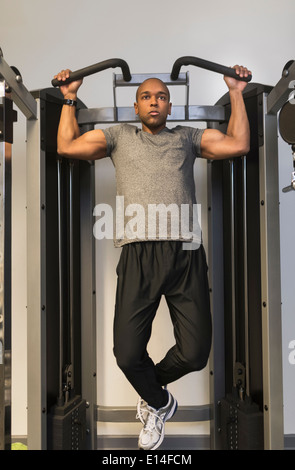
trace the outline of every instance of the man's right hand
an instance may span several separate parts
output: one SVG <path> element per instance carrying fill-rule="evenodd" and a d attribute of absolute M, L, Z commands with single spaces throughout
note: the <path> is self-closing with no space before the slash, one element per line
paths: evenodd
<path fill-rule="evenodd" d="M 76 100 L 77 98 L 77 92 L 83 81 L 83 79 L 75 81 L 74 81 L 66 85 L 60 85 L 60 90 L 64 97 L 64 98 L 69 99 Z M 63 70 L 53 77 L 56 79 L 60 81 L 64 81 L 68 78 L 69 78 L 71 70 L 67 69 Z"/>

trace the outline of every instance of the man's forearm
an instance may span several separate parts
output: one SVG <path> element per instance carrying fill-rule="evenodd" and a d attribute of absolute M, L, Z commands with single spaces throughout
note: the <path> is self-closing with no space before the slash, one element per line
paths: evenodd
<path fill-rule="evenodd" d="M 249 151 L 250 145 L 250 130 L 249 123 L 244 101 L 242 91 L 234 89 L 229 91 L 231 104 L 231 114 L 226 134 L 231 137 L 235 139 L 238 144 L 243 148 Z"/>
<path fill-rule="evenodd" d="M 66 153 L 66 147 L 72 143 L 74 139 L 78 138 L 80 135 L 80 130 L 77 122 L 76 115 L 76 110 L 75 106 L 63 105 L 61 113 L 59 125 L 58 130 L 57 140 L 58 152 L 62 153 Z M 65 98 L 76 100 L 76 97 L 73 96 L 69 97 L 68 96 Z"/>

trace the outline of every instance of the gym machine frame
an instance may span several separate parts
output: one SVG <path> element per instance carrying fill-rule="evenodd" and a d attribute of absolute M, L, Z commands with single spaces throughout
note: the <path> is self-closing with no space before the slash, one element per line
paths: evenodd
<path fill-rule="evenodd" d="M 17 118 L 17 113 L 13 109 L 13 105 L 11 97 L 11 90 L 6 87 L 5 81 L 0 72 L 0 449 L 5 449 L 9 450 L 11 447 L 11 165 L 13 134 L 13 123 Z M 1 61 L 2 52 L 0 48 L 0 59 Z"/>
<path fill-rule="evenodd" d="M 61 96 L 53 89 L 41 90 L 32 94 L 25 89 L 19 76 L 0 57 L 0 75 L 11 88 L 13 100 L 28 119 L 27 128 L 27 169 L 28 275 L 28 444 L 30 449 L 48 449 L 47 423 L 48 419 L 47 360 L 51 345 L 46 343 L 48 310 L 50 302 L 49 275 L 46 264 L 50 260 L 47 252 L 49 220 L 45 219 L 50 206 L 50 198 L 46 191 L 46 152 L 53 155 L 56 151 L 52 139 L 57 130 L 51 128 L 44 133 L 44 124 L 53 106 L 55 114 L 61 105 Z M 259 149 L 260 199 L 262 208 L 260 212 L 261 262 L 261 299 L 263 346 L 262 350 L 263 366 L 263 402 L 264 448 L 283 448 L 281 357 L 279 270 L 279 242 L 276 134 L 277 112 L 286 98 L 289 85 L 283 80 L 272 90 L 254 84 L 254 95 L 259 96 L 260 110 L 259 132 L 263 143 Z M 85 399 L 87 435 L 86 448 L 96 448 L 95 307 L 95 297 L 94 246 L 92 234 L 92 211 L 94 204 L 94 166 L 88 162 L 84 180 L 80 181 L 81 223 L 81 318 L 81 384 L 82 394 Z M 231 69 L 192 57 L 184 57 L 175 62 L 171 75 L 165 74 L 147 74 L 131 76 L 125 62 L 117 59 L 97 64 L 72 74 L 72 80 L 112 67 L 121 66 L 123 75 L 114 75 L 114 108 L 88 110 L 80 101 L 78 107 L 78 122 L 83 132 L 98 123 L 132 122 L 137 120 L 132 108 L 117 108 L 115 88 L 122 86 L 136 86 L 149 76 L 161 78 L 167 85 L 185 85 L 187 89 L 186 106 L 175 106 L 169 121 L 202 121 L 213 127 L 228 122 L 229 112 L 227 98 L 214 106 L 189 106 L 189 74 L 179 74 L 181 65 L 193 65 L 229 75 L 234 73 Z M 221 219 L 220 187 L 214 178 L 213 163 L 208 163 L 210 216 L 209 221 L 209 265 L 214 335 L 210 372 L 211 376 L 211 405 L 205 410 L 199 410 L 203 420 L 211 419 L 211 448 L 221 448 L 219 414 L 220 401 L 227 392 L 225 385 L 226 369 L 236 370 L 236 363 L 229 366 L 226 361 L 224 336 L 219 332 L 225 331 L 224 297 L 224 259 L 219 250 L 222 246 L 224 228 Z M 0 344 L 9 358 L 10 339 L 4 341 L 2 335 Z M 3 324 L 9 333 L 10 311 L 6 310 Z M 4 292 L 10 293 L 9 277 L 5 277 Z M 5 407 L 0 400 L 2 418 L 4 408 L 10 410 L 9 400 Z M 242 385 L 248 388 L 242 366 Z M 8 372 L 9 366 L 2 367 L 4 360 L 2 351 L 1 376 L 4 369 Z M 60 163 L 58 159 L 56 172 L 60 175 Z M 289 70 L 291 78 L 295 73 L 292 65 Z M 3 116 L 7 115 L 4 104 L 2 99 Z M 275 150 L 266 158 L 270 147 Z M 9 420 L 5 415 L 5 427 Z M 245 399 L 242 392 L 239 399 Z M 272 208 L 276 210 L 274 218 Z M 231 240 L 235 240 L 233 231 Z M 269 340 L 273 345 L 269 349 Z M 69 389 L 61 392 L 68 393 Z"/>
<path fill-rule="evenodd" d="M 27 310 L 28 408 L 28 446 L 30 450 L 54 448 L 75 449 L 96 447 L 96 357 L 95 318 L 95 258 L 92 231 L 92 210 L 94 206 L 94 165 L 88 162 L 76 165 L 69 161 L 68 170 L 62 170 L 62 163 L 56 156 L 56 135 L 58 119 L 62 105 L 55 89 L 28 92 L 17 69 L 8 66 L 1 52 L 0 57 L 1 98 L 1 164 L 1 231 L 3 238 L 1 257 L 1 271 L 5 256 L 5 266 L 1 272 L 3 301 L 0 323 L 1 327 L 0 342 L 1 346 L 0 417 L 0 448 L 11 449 L 11 376 L 10 372 L 11 326 L 10 228 L 10 177 L 12 126 L 17 117 L 12 109 L 12 99 L 27 119 Z M 55 401 L 58 408 L 55 421 L 52 426 L 50 413 Z M 68 330 L 65 345 L 60 345 L 64 328 Z M 66 368 L 61 370 L 64 355 L 70 358 Z M 52 434 L 53 425 L 57 434 L 61 432 L 62 438 L 56 440 Z M 64 246 L 65 242 L 69 244 L 69 252 L 65 253 Z M 50 113 L 56 118 L 51 126 Z M 65 224 L 76 230 L 66 231 Z M 63 267 L 61 261 L 66 261 L 67 268 Z M 63 433 L 68 435 L 65 443 Z"/>
<path fill-rule="evenodd" d="M 294 106 L 289 105 L 288 99 L 295 84 L 295 62 L 290 60 L 283 70 L 282 77 L 274 88 L 257 84 L 249 84 L 245 92 L 244 98 L 250 121 L 251 133 L 251 148 L 247 157 L 221 162 L 212 162 L 208 164 L 209 264 L 211 295 L 214 327 L 211 360 L 211 400 L 214 418 L 211 428 L 212 448 L 243 449 L 245 444 L 253 444 L 255 449 L 284 449 L 281 311 L 280 238 L 278 160 L 278 117 L 281 124 L 280 132 L 283 139 L 294 147 Z M 245 437 L 244 433 L 251 420 L 256 425 L 251 436 Z M 284 193 L 294 188 L 294 153 L 290 187 L 283 189 Z M 229 108 L 229 98 L 226 94 L 218 103 Z M 223 124 L 211 123 L 210 127 L 225 129 Z M 290 120 L 290 106 L 292 115 Z"/>

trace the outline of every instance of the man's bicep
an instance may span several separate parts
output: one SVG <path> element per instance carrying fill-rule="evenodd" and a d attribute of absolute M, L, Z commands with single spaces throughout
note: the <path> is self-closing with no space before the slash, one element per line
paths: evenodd
<path fill-rule="evenodd" d="M 222 158 L 226 153 L 228 149 L 227 147 L 226 138 L 227 136 L 218 130 L 216 129 L 206 129 L 202 135 L 201 144 L 201 157 L 209 159 L 218 158 Z"/>
<path fill-rule="evenodd" d="M 83 134 L 73 142 L 72 147 L 73 156 L 77 158 L 87 159 L 92 160 L 103 158 L 106 156 L 107 150 L 107 142 L 103 131 L 99 129 L 94 129 L 96 130 L 89 131 Z"/>

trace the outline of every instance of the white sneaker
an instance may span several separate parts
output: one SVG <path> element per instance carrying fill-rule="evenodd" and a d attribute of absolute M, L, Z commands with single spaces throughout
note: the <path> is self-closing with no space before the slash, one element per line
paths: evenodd
<path fill-rule="evenodd" d="M 172 417 L 175 413 L 177 409 L 177 402 L 171 394 L 167 391 L 169 399 L 167 405 L 157 410 L 153 408 L 146 404 L 145 409 L 148 413 L 146 417 L 144 423 L 143 421 L 144 426 L 139 436 L 138 445 L 140 449 L 147 450 L 154 450 L 158 448 L 163 441 L 164 437 L 165 426 L 165 422 Z"/>

